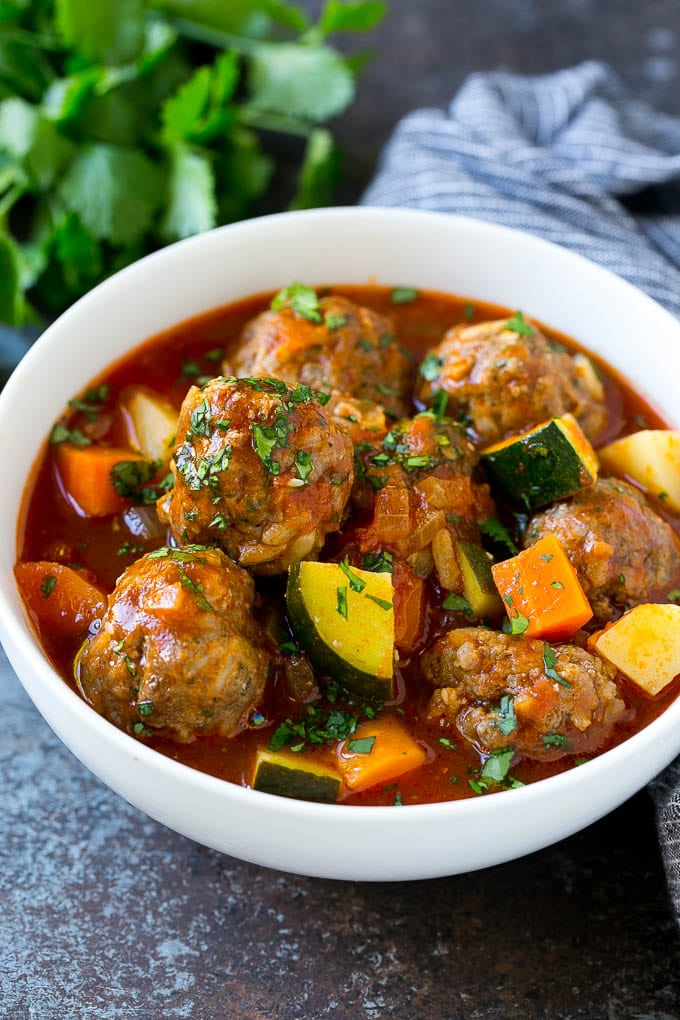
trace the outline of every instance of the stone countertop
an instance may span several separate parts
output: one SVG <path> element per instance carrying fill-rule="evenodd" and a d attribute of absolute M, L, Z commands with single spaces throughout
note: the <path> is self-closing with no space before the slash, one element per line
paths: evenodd
<path fill-rule="evenodd" d="M 680 1018 L 680 939 L 671 916 L 648 797 L 644 792 L 586 831 L 525 859 L 469 875 L 396 885 L 334 882 L 281 874 L 221 856 L 167 830 L 121 800 L 90 775 L 55 738 L 30 703 L 2 657 L 0 667 L 0 1016 L 1 1020 L 220 1018 L 252 1020 L 423 1018 L 669 1020 Z M 468 72 L 493 67 L 542 72 L 589 58 L 608 59 L 637 93 L 667 112 L 680 114 L 680 72 L 675 58 L 680 38 L 680 6 L 676 0 L 478 0 L 393 0 L 392 14 L 372 40 L 382 54 L 365 73 L 359 101 L 337 126 L 348 156 L 343 200 L 354 201 L 369 178 L 380 148 L 398 116 L 417 105 L 444 105 Z"/>

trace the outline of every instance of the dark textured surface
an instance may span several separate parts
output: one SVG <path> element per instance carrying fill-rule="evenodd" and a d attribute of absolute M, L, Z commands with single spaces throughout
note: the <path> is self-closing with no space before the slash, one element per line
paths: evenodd
<path fill-rule="evenodd" d="M 468 876 L 402 885 L 336 883 L 278 874 L 220 856 L 166 830 L 120 800 L 89 775 L 52 735 L 6 668 L 0 676 L 0 1016 L 14 1020 L 77 1017 L 99 1020 L 126 1018 L 367 1018 L 584 1018 L 588 1020 L 668 1020 L 680 1017 L 680 940 L 671 919 L 648 798 L 644 793 L 587 831 L 524 860 Z M 680 113 L 680 76 L 675 53 L 680 42 L 679 0 L 394 0 L 392 14 L 374 40 L 382 55 L 366 73 L 359 102 L 337 127 L 348 152 L 345 200 L 354 200 L 368 179 L 380 148 L 397 116 L 416 105 L 444 105 L 469 71 L 494 67 L 540 72 L 592 57 L 608 59 L 638 94 L 670 113 Z"/>

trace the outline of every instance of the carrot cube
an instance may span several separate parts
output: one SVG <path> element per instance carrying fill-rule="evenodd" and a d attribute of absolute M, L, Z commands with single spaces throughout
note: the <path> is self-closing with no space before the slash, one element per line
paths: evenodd
<path fill-rule="evenodd" d="M 69 637 L 84 639 L 91 623 L 104 614 L 106 607 L 106 595 L 75 570 L 63 564 L 45 561 L 17 563 L 14 569 L 16 581 L 32 622 L 39 632 L 55 635 L 59 633 Z"/>
<path fill-rule="evenodd" d="M 491 566 L 494 581 L 502 598 L 514 633 L 551 640 L 560 640 L 569 638 L 592 617 L 593 613 L 573 567 L 558 539 L 553 535 L 547 535 L 535 544 L 512 558 Z"/>
<path fill-rule="evenodd" d="M 145 458 L 124 448 L 114 448 L 94 446 L 78 447 L 64 442 L 56 448 L 56 461 L 58 474 L 63 490 L 84 517 L 99 517 L 117 513 L 129 505 L 129 501 L 116 492 L 111 479 L 111 472 L 115 465 L 124 461 L 143 461 Z"/>
<path fill-rule="evenodd" d="M 359 792 L 380 783 L 388 782 L 424 763 L 426 759 L 426 752 L 404 729 L 396 720 L 386 718 L 373 722 L 359 724 L 353 737 L 343 742 L 338 753 L 338 763 L 345 785 L 354 792 Z"/>

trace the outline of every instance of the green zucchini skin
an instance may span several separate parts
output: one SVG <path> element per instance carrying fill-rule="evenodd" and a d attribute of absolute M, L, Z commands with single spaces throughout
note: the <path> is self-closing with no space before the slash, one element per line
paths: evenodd
<path fill-rule="evenodd" d="M 478 618 L 497 615 L 503 613 L 503 605 L 495 585 L 491 570 L 491 562 L 482 547 L 469 541 L 459 540 L 456 544 L 456 551 L 463 575 L 464 592 L 474 616 Z"/>
<path fill-rule="evenodd" d="M 336 803 L 341 787 L 341 778 L 330 773 L 323 773 L 291 762 L 288 758 L 278 757 L 273 752 L 266 752 L 258 756 L 252 787 L 258 791 L 291 798 L 326 803 Z"/>
<path fill-rule="evenodd" d="M 554 419 L 510 442 L 482 452 L 480 457 L 492 486 L 513 502 L 531 511 L 565 498 L 590 485 L 596 480 L 575 448 Z"/>
<path fill-rule="evenodd" d="M 361 670 L 349 663 L 322 639 L 317 630 L 303 598 L 300 581 L 301 563 L 290 567 L 286 592 L 286 597 L 289 619 L 294 633 L 301 647 L 307 652 L 312 663 L 317 669 L 343 685 L 349 691 L 365 699 L 385 701 L 394 698 L 394 677 L 384 678 Z"/>

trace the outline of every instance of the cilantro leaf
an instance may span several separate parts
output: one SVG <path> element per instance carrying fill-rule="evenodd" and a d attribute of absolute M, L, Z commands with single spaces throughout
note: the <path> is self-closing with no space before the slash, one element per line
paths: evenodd
<path fill-rule="evenodd" d="M 145 0 L 56 0 L 56 23 L 65 44 L 76 48 L 90 60 L 116 64 L 133 59 L 139 52 L 142 41 Z"/>
<path fill-rule="evenodd" d="M 320 311 L 319 300 L 314 289 L 299 282 L 295 282 L 279 291 L 272 300 L 271 305 L 272 310 L 277 311 L 283 308 L 290 308 L 295 314 L 317 324 L 323 322 L 323 317 Z"/>
<path fill-rule="evenodd" d="M 60 194 L 70 209 L 78 214 L 83 224 L 95 237 L 117 244 L 129 244 L 139 239 L 150 225 L 162 194 L 161 178 L 158 170 L 145 155 L 140 152 L 111 145 L 95 144 L 83 148 L 71 165 L 60 185 Z"/>
<path fill-rule="evenodd" d="M 501 783 L 507 777 L 515 752 L 514 746 L 510 746 L 505 748 L 500 748 L 494 749 L 484 763 L 480 772 L 480 779 L 497 783 Z"/>
<path fill-rule="evenodd" d="M 291 209 L 303 209 L 320 207 L 332 203 L 334 188 L 338 180 L 340 171 L 340 154 L 330 131 L 317 127 L 309 135 L 299 176 L 297 192 L 291 204 Z"/>
<path fill-rule="evenodd" d="M 558 673 L 554 668 L 557 663 L 558 656 L 554 649 L 544 642 L 543 660 L 545 673 L 547 677 L 554 680 L 562 686 L 570 688 L 572 684 Z"/>
<path fill-rule="evenodd" d="M 339 53 L 326 46 L 301 46 L 290 43 L 277 44 L 263 44 L 257 47 L 250 62 L 249 83 L 252 94 L 251 105 L 253 109 L 299 117 L 317 123 L 344 111 L 353 99 L 355 90 L 354 77 Z"/>
<path fill-rule="evenodd" d="M 528 337 L 536 335 L 533 327 L 526 321 L 522 312 L 518 310 L 506 323 L 506 329 L 514 331 L 518 336 Z"/>
<path fill-rule="evenodd" d="M 387 10 L 386 4 L 377 0 L 351 0 L 347 3 L 340 0 L 327 0 L 319 24 L 320 31 L 326 35 L 336 32 L 349 31 L 364 31 L 372 28 L 380 22 Z"/>
<path fill-rule="evenodd" d="M 168 182 L 168 206 L 161 225 L 161 234 L 169 240 L 181 239 L 211 228 L 217 224 L 217 206 L 215 176 L 211 162 L 207 157 L 192 150 L 180 143 L 175 143 L 170 150 L 170 170 Z"/>
<path fill-rule="evenodd" d="M 22 305 L 20 287 L 19 264 L 15 245 L 7 235 L 0 232 L 0 319 L 10 324 L 19 324 L 22 318 L 21 311 Z"/>

